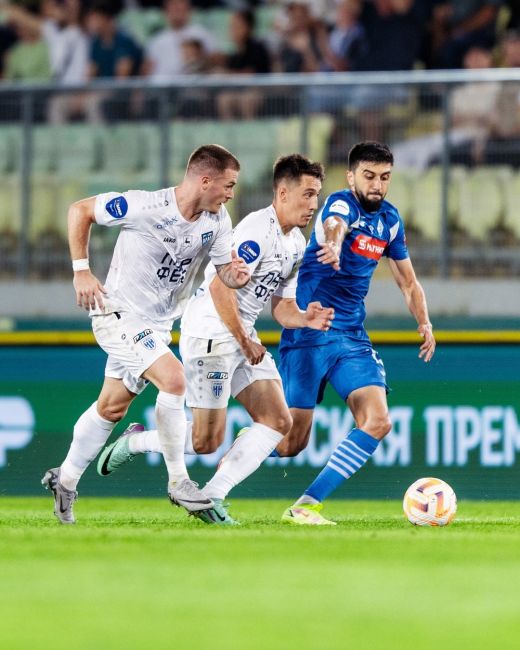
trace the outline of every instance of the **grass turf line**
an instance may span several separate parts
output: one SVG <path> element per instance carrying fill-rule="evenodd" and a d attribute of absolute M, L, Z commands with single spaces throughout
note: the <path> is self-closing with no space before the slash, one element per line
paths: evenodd
<path fill-rule="evenodd" d="M 76 506 L 77 526 L 61 526 L 53 519 L 51 498 L 4 498 L 0 498 L 0 647 L 11 650 L 32 648 L 115 649 L 282 649 L 348 648 L 401 650 L 518 648 L 520 609 L 518 590 L 520 574 L 520 504 L 515 502 L 460 503 L 457 521 L 443 529 L 414 528 L 403 519 L 400 502 L 330 501 L 324 513 L 339 522 L 336 528 L 291 527 L 277 523 L 287 502 L 271 500 L 232 501 L 231 513 L 243 522 L 240 528 L 208 526 L 185 516 L 184 511 L 170 506 L 166 499 L 82 499 Z"/>

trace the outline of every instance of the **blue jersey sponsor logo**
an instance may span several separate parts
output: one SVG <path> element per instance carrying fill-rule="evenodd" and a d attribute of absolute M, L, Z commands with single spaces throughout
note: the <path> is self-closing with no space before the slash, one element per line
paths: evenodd
<path fill-rule="evenodd" d="M 260 252 L 260 248 L 257 242 L 249 240 L 241 243 L 238 249 L 238 254 L 247 264 L 251 263 L 258 258 Z"/>
<path fill-rule="evenodd" d="M 128 204 L 126 200 L 123 196 L 120 196 L 110 200 L 105 206 L 106 210 L 113 218 L 118 219 L 123 218 L 126 214 L 128 210 Z"/>
<path fill-rule="evenodd" d="M 201 237 L 202 241 L 202 246 L 206 245 L 212 240 L 213 236 L 213 231 L 209 231 L 209 232 L 202 233 Z"/>

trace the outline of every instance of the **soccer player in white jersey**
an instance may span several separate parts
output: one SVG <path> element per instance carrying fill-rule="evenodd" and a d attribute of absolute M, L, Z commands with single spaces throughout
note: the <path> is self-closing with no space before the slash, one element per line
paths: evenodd
<path fill-rule="evenodd" d="M 245 285 L 251 276 L 247 264 L 232 251 L 232 224 L 224 204 L 232 198 L 240 167 L 238 160 L 227 150 L 217 145 L 205 145 L 193 152 L 188 162 L 185 177 L 178 186 L 153 192 L 135 191 L 102 194 L 73 203 L 68 212 L 69 239 L 78 305 L 90 310 L 93 330 L 98 344 L 108 355 L 104 383 L 98 398 L 76 422 L 71 446 L 62 466 L 48 470 L 41 483 L 54 493 L 56 517 L 64 524 L 74 523 L 73 504 L 77 496 L 76 486 L 84 471 L 103 447 L 116 423 L 124 417 L 132 400 L 151 382 L 159 391 L 156 402 L 157 429 L 169 477 L 168 494 L 171 501 L 191 511 L 210 508 L 213 504 L 189 478 L 184 459 L 186 424 L 184 407 L 185 383 L 183 366 L 170 350 L 172 324 L 182 313 L 192 289 L 194 275 L 208 253 L 222 285 L 235 289 Z M 121 227 L 105 286 L 90 272 L 87 254 L 90 230 L 93 223 Z"/>
<path fill-rule="evenodd" d="M 238 438 L 222 460 L 216 473 L 203 489 L 203 493 L 214 502 L 214 507 L 192 513 L 207 523 L 234 524 L 223 501 L 231 489 L 257 469 L 291 428 L 292 419 L 286 404 L 278 371 L 271 356 L 260 342 L 254 328 L 258 315 L 269 300 L 274 318 L 286 328 L 307 327 L 324 331 L 330 327 L 334 311 L 316 302 L 308 305 L 306 311 L 299 310 L 295 301 L 297 270 L 305 249 L 305 239 L 300 230 L 309 223 L 317 206 L 323 175 L 323 166 L 296 153 L 279 159 L 273 167 L 274 202 L 270 207 L 248 214 L 234 230 L 234 249 L 247 264 L 251 275 L 250 283 L 237 291 L 230 291 L 216 274 L 211 265 L 207 266 L 205 281 L 190 301 L 181 321 L 180 353 L 186 369 L 187 385 L 187 405 L 192 408 L 193 423 L 188 423 L 187 453 L 212 453 L 222 443 L 225 433 L 226 411 L 230 394 L 243 404 L 254 423 Z M 163 450 L 161 438 L 154 432 L 132 425 L 119 439 L 104 450 L 98 463 L 98 473 L 106 476 L 139 453 Z M 325 263 L 336 262 L 337 256 L 325 245 L 320 258 Z"/>

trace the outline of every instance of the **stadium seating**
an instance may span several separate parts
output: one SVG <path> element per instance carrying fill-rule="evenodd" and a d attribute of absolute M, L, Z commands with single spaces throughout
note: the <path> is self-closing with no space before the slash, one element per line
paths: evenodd
<path fill-rule="evenodd" d="M 405 172 L 395 169 L 392 171 L 390 187 L 387 197 L 389 202 L 396 206 L 407 228 L 419 230 L 419 226 L 414 219 L 412 197 L 412 188 L 417 176 L 412 172 Z"/>
<path fill-rule="evenodd" d="M 438 167 L 432 167 L 416 178 L 411 187 L 411 219 L 424 237 L 434 243 L 439 243 L 441 234 L 442 206 L 442 169 Z M 465 170 L 460 167 L 453 167 L 450 172 L 450 183 L 448 193 L 448 225 L 452 228 L 457 228 L 457 218 L 459 207 L 459 186 L 465 174 Z"/>
<path fill-rule="evenodd" d="M 505 199 L 504 222 L 505 227 L 509 229 L 513 234 L 517 241 L 520 241 L 520 210 L 519 206 L 520 188 L 520 170 L 517 170 L 503 186 L 504 197 Z"/>
<path fill-rule="evenodd" d="M 513 171 L 507 167 L 480 167 L 467 174 L 459 185 L 459 206 L 458 221 L 461 227 L 465 231 L 476 241 L 482 243 L 488 240 L 489 232 L 499 224 L 504 213 L 504 187 L 509 184 L 509 179 Z"/>
<path fill-rule="evenodd" d="M 305 151 L 310 158 L 325 163 L 327 159 L 329 141 L 334 124 L 333 119 L 329 114 L 314 114 L 308 118 L 308 125 L 306 141 L 302 132 L 304 125 L 303 119 L 296 117 L 287 118 L 278 120 L 277 129 L 277 156 L 284 155 L 300 151 Z"/>
<path fill-rule="evenodd" d="M 75 124 L 71 125 L 61 125 L 57 127 L 48 127 L 48 131 L 55 144 L 56 163 L 55 167 L 60 177 L 76 177 L 80 174 L 93 172 L 101 167 L 101 144 L 98 129 L 87 124 Z"/>

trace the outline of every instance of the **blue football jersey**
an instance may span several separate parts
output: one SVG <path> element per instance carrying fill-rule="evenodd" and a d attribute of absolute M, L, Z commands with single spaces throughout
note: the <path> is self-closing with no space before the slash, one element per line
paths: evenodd
<path fill-rule="evenodd" d="M 379 210 L 371 213 L 365 211 L 351 191 L 346 189 L 334 193 L 328 197 L 318 216 L 299 271 L 296 299 L 300 308 L 305 309 L 310 302 L 320 301 L 323 306 L 335 308 L 335 316 L 331 330 L 357 330 L 362 328 L 365 317 L 364 301 L 371 279 L 379 260 L 383 255 L 395 260 L 402 260 L 408 258 L 403 222 L 396 208 L 387 201 L 383 201 Z M 349 228 L 342 246 L 339 271 L 335 271 L 331 266 L 320 263 L 316 256 L 320 249 L 319 244 L 325 242 L 324 223 L 331 216 L 342 218 Z M 316 345 L 328 343 L 327 333 L 308 328 L 298 329 L 284 329 L 282 333 L 281 346 Z"/>

